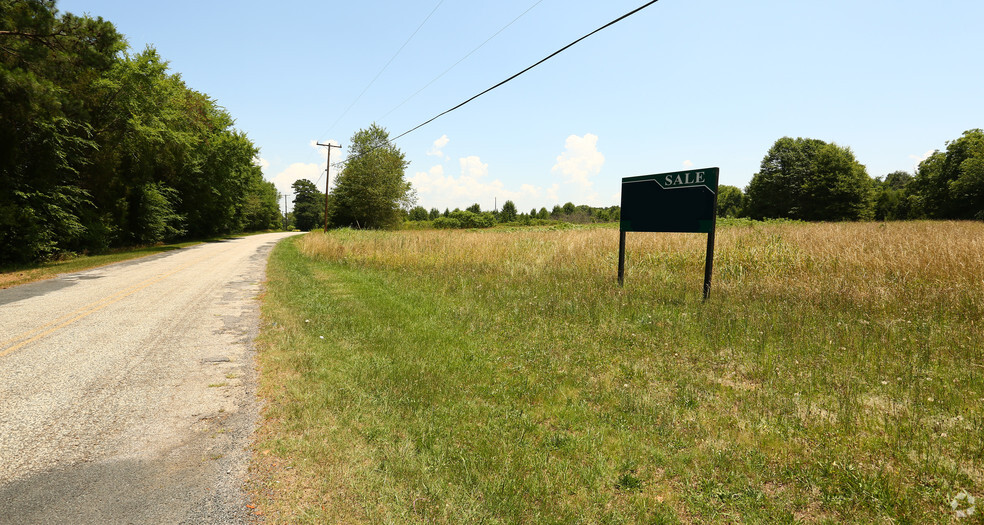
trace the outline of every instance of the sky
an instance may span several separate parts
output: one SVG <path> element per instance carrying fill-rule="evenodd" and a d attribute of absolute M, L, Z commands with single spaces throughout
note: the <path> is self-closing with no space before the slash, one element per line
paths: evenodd
<path fill-rule="evenodd" d="M 570 202 L 598 206 L 619 205 L 621 178 L 702 167 L 720 167 L 720 183 L 745 188 L 772 144 L 782 136 L 815 138 L 849 147 L 873 178 L 898 170 L 913 172 L 919 161 L 969 129 L 984 127 L 983 1 L 833 0 L 822 2 L 795 0 L 662 0 L 581 42 L 499 88 L 395 141 L 410 163 L 406 173 L 421 206 L 443 210 L 478 204 L 487 211 L 511 199 L 521 212 Z M 152 45 L 191 88 L 212 96 L 261 150 L 257 159 L 267 178 L 292 200 L 290 184 L 306 177 L 325 189 L 326 148 L 315 145 L 332 141 L 332 163 L 345 157 L 351 135 L 375 122 L 397 136 L 524 69 L 580 37 L 642 5 L 649 0 L 425 0 L 330 2 L 321 1 L 177 0 L 150 2 L 127 0 L 59 0 L 58 10 L 108 19 L 126 36 L 132 54 Z"/>

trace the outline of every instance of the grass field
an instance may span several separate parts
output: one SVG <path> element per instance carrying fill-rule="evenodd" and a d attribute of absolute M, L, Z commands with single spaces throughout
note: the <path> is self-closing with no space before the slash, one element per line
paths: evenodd
<path fill-rule="evenodd" d="M 719 227 L 711 299 L 701 302 L 704 236 L 695 234 L 629 234 L 625 288 L 615 282 L 618 230 L 606 228 L 503 231 L 343 231 L 292 238 L 278 245 L 270 261 L 259 355 L 265 409 L 252 472 L 255 504 L 271 523 L 675 523 L 726 522 L 982 523 L 984 508 L 965 519 L 970 500 L 956 495 L 984 496 L 984 223 L 733 224 Z"/>

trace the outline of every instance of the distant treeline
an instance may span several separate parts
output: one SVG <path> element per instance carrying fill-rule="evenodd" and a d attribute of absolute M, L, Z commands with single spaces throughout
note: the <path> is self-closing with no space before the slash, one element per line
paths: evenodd
<path fill-rule="evenodd" d="M 65 253 L 97 252 L 118 246 L 151 244 L 189 236 L 198 237 L 274 227 L 281 223 L 277 192 L 254 163 L 258 150 L 245 134 L 233 128 L 233 118 L 210 97 L 187 87 L 153 48 L 131 55 L 123 37 L 109 21 L 58 13 L 53 0 L 0 0 L 0 265 L 38 261 Z"/>
<path fill-rule="evenodd" d="M 720 186 L 719 191 L 719 215 L 757 219 L 782 218 L 816 221 L 891 220 L 921 219 L 984 220 L 984 130 L 973 129 L 964 132 L 961 137 L 947 143 L 945 151 L 936 151 L 919 164 L 914 174 L 898 171 L 872 179 L 850 149 L 816 139 L 784 137 L 776 141 L 762 160 L 760 168 L 744 191 L 732 186 Z"/>
<path fill-rule="evenodd" d="M 573 223 L 585 223 L 618 221 L 620 214 L 619 206 L 603 207 L 592 207 L 584 205 L 575 205 L 570 202 L 563 205 L 556 205 L 549 212 L 544 206 L 538 210 L 534 208 L 527 213 L 519 212 L 512 200 L 507 200 L 503 205 L 501 210 L 482 211 L 480 205 L 476 203 L 463 210 L 457 208 L 453 210 L 447 209 L 442 212 L 435 208 L 429 210 L 419 205 L 408 212 L 406 220 L 418 222 L 431 221 L 432 227 L 444 229 L 471 228 L 484 228 L 502 224 L 535 225 L 558 221 Z"/>
<path fill-rule="evenodd" d="M 972 129 L 946 144 L 946 151 L 936 151 L 919 164 L 914 174 L 898 171 L 872 179 L 849 148 L 815 139 L 783 137 L 775 142 L 763 159 L 759 171 L 744 190 L 734 186 L 720 185 L 718 196 L 718 215 L 722 217 L 816 221 L 902 220 L 921 219 L 984 220 L 984 130 Z M 475 228 L 490 227 L 500 223 L 539 224 L 548 221 L 582 223 L 619 221 L 619 206 L 597 208 L 571 203 L 519 214 L 511 201 L 506 201 L 501 211 L 482 211 L 477 203 L 464 210 L 428 210 L 419 206 L 408 211 L 406 219 L 419 222 L 430 221 L 436 228 Z"/>

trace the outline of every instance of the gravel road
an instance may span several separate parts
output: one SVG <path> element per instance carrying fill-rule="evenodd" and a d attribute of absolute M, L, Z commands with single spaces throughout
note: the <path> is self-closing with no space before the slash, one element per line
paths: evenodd
<path fill-rule="evenodd" d="M 211 243 L 0 291 L 0 524 L 59 523 L 248 523 L 250 514 L 243 488 L 249 457 L 249 441 L 257 417 L 252 342 L 258 326 L 258 300 L 267 257 L 273 245 L 290 233 L 272 233 Z"/>

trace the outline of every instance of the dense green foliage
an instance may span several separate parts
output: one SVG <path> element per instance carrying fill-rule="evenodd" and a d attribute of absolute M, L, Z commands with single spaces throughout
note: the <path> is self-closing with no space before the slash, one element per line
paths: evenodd
<path fill-rule="evenodd" d="M 280 223 L 276 191 L 253 163 L 258 151 L 245 134 L 234 129 L 231 116 L 206 95 L 188 88 L 177 74 L 168 73 L 167 63 L 151 48 L 130 55 L 123 37 L 109 21 L 58 13 L 54 0 L 0 0 L 0 265 L 42 260 L 64 252 L 100 251 L 113 246 L 155 243 L 187 235 L 199 236 L 273 227 Z"/>
<path fill-rule="evenodd" d="M 447 210 L 442 214 L 435 208 L 428 213 L 423 207 L 415 207 L 407 213 L 407 219 L 418 224 L 411 226 L 411 229 L 421 229 L 429 226 L 439 229 L 461 229 L 490 228 L 498 224 L 514 226 L 540 226 L 549 224 L 566 223 L 583 224 L 617 222 L 620 217 L 620 206 L 602 207 L 592 207 L 584 205 L 556 206 L 553 215 L 544 208 L 539 210 L 531 209 L 529 213 L 520 213 L 512 201 L 508 199 L 503 205 L 501 210 L 483 211 L 477 202 L 464 210 L 457 209 Z M 571 213 L 565 213 L 566 208 Z"/>
<path fill-rule="evenodd" d="M 517 209 L 515 205 L 511 200 L 507 200 L 503 205 L 498 218 L 499 222 L 511 222 L 517 219 Z"/>
<path fill-rule="evenodd" d="M 919 212 L 929 218 L 946 219 L 971 219 L 984 220 L 984 132 L 980 129 L 964 131 L 962 137 L 947 143 L 946 152 L 936 151 L 920 164 L 916 175 L 909 186 Z"/>
<path fill-rule="evenodd" d="M 412 221 L 424 221 L 429 220 L 429 214 L 425 207 L 417 206 L 409 211 L 408 215 L 408 219 Z"/>
<path fill-rule="evenodd" d="M 745 196 L 738 187 L 727 185 L 719 185 L 717 201 L 717 215 L 720 217 L 740 217 L 744 208 L 745 200 Z"/>
<path fill-rule="evenodd" d="M 814 139 L 784 137 L 778 140 L 763 159 L 760 172 L 756 174 L 747 188 L 738 212 L 734 215 L 723 185 L 719 198 L 719 216 L 742 216 L 754 218 L 792 218 L 812 221 L 825 220 L 866 220 L 943 219 L 984 220 L 984 130 L 973 129 L 964 132 L 960 138 L 947 143 L 946 152 L 936 151 L 919 165 L 915 175 L 900 170 L 871 180 L 849 149 Z"/>
<path fill-rule="evenodd" d="M 325 195 L 318 190 L 312 181 L 305 179 L 300 179 L 291 184 L 295 197 L 293 203 L 293 211 L 294 227 L 303 231 L 309 231 L 322 226 L 324 221 Z"/>
<path fill-rule="evenodd" d="M 747 189 L 747 214 L 754 219 L 771 218 L 787 218 L 817 221 L 830 220 L 857 220 L 870 218 L 872 206 L 873 187 L 864 167 L 855 158 L 850 149 L 815 139 L 782 137 L 772 146 L 763 160 L 759 172 L 754 175 Z"/>
<path fill-rule="evenodd" d="M 479 211 L 478 213 L 468 210 L 455 210 L 446 217 L 440 217 L 434 220 L 433 224 L 435 228 L 443 229 L 470 228 L 488 228 L 496 225 L 496 218 L 492 213 Z"/>
<path fill-rule="evenodd" d="M 875 186 L 874 219 L 879 220 L 897 220 L 910 218 L 913 214 L 912 207 L 914 198 L 908 195 L 907 188 L 914 176 L 903 171 L 897 171 L 886 175 L 884 179 L 880 178 L 875 178 Z"/>
<path fill-rule="evenodd" d="M 330 221 L 334 226 L 376 229 L 394 228 L 402 222 L 404 210 L 410 209 L 416 199 L 410 183 L 403 178 L 407 164 L 404 153 L 388 140 L 388 131 L 372 123 L 368 128 L 357 131 L 351 138 L 350 155 L 331 192 L 330 207 Z"/>

